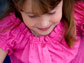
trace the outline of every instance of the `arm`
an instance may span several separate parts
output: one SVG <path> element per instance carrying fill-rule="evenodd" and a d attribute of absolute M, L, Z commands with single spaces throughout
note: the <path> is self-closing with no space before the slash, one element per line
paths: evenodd
<path fill-rule="evenodd" d="M 8 52 L 9 51 L 3 51 L 1 48 L 0 50 L 0 63 L 3 63 L 4 60 Z"/>

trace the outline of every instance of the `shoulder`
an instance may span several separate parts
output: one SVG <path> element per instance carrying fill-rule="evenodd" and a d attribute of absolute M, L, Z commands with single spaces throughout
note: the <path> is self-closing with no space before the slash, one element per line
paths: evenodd
<path fill-rule="evenodd" d="M 10 14 L 1 20 L 0 21 L 0 39 L 2 36 L 6 36 L 7 37 L 3 39 L 5 39 L 9 38 L 11 33 L 12 33 L 13 29 L 14 31 L 17 30 L 18 31 L 17 27 L 19 27 L 20 21 L 18 18 L 17 19 L 14 13 L 10 13 Z"/>
<path fill-rule="evenodd" d="M 84 2 L 83 1 L 79 1 L 75 3 L 74 10 L 74 18 L 76 23 L 77 33 L 81 35 L 84 35 Z"/>
<path fill-rule="evenodd" d="M 9 15 L 0 20 L 0 30 L 2 26 L 2 28 L 7 27 L 15 26 L 20 23 L 20 19 L 16 17 L 14 13 L 10 13 Z"/>
<path fill-rule="evenodd" d="M 81 19 L 81 18 L 84 19 L 84 2 L 82 1 L 77 1 L 79 2 L 75 2 L 74 8 L 75 18 L 76 20 L 77 18 Z M 80 16 L 81 16 L 82 17 L 80 17 Z"/>
<path fill-rule="evenodd" d="M 84 2 L 83 1 L 79 1 L 75 3 L 74 8 L 74 16 L 76 21 L 79 21 L 84 22 L 83 20 L 84 18 Z"/>
<path fill-rule="evenodd" d="M 9 51 L 9 54 L 12 54 L 13 53 L 13 49 L 16 48 L 17 48 L 19 42 L 20 43 L 21 43 L 23 39 L 24 40 L 26 41 L 25 37 L 26 37 L 28 29 L 27 28 L 23 22 L 22 23 L 20 19 L 16 17 L 14 13 L 10 13 L 9 15 L 1 20 L 0 21 L 0 48 L 4 50 L 5 51 Z"/>

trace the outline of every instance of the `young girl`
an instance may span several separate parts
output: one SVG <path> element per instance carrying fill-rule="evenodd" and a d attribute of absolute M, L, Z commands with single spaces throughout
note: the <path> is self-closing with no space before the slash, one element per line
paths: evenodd
<path fill-rule="evenodd" d="M 0 63 L 4 63 L 3 62 L 7 54 L 10 56 L 11 62 L 12 63 L 70 63 L 76 56 L 78 54 L 81 37 L 84 35 L 84 27 L 83 29 L 84 23 L 84 2 L 80 1 L 70 0 L 9 0 L 9 4 L 10 4 L 8 11 L 3 15 L 5 16 L 0 17 L 1 18 L 0 21 Z"/>

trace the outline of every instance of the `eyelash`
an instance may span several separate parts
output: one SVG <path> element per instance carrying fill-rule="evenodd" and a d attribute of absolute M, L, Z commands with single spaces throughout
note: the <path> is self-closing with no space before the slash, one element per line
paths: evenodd
<path fill-rule="evenodd" d="M 31 18 L 35 18 L 40 16 L 28 16 Z"/>
<path fill-rule="evenodd" d="M 56 13 L 56 10 L 55 12 L 49 13 L 47 14 L 52 15 Z"/>
<path fill-rule="evenodd" d="M 31 18 L 35 18 L 40 16 L 28 16 Z M 48 15 L 52 15 L 56 13 L 57 12 L 52 12 L 54 13 L 48 13 Z"/>

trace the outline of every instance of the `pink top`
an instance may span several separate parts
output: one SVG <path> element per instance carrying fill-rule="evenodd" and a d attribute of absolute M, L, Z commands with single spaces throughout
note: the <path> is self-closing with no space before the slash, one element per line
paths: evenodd
<path fill-rule="evenodd" d="M 77 55 L 80 42 L 80 40 L 77 41 L 75 46 L 72 49 L 68 48 L 68 47 L 65 41 L 65 39 L 64 37 L 61 44 L 60 41 L 61 37 L 62 39 L 62 34 L 63 30 L 64 30 L 62 21 L 56 26 L 58 27 L 54 27 L 56 28 L 47 36 L 45 36 L 35 37 L 22 21 L 18 18 L 16 17 L 14 13 L 10 13 L 10 15 L 6 17 L 1 21 L 0 22 L 0 30 L 2 30 L 7 28 L 14 27 L 14 28 L 7 31 L 5 30 L 7 32 L 2 31 L 4 32 L 0 32 L 0 48 L 4 50 L 5 51 L 9 51 L 8 55 L 10 56 L 11 62 L 12 63 L 70 63 L 75 57 Z M 76 37 L 80 39 L 84 34 L 84 27 L 83 29 L 84 23 L 84 4 L 83 2 L 79 2 L 76 4 L 75 11 L 75 18 L 77 25 L 77 35 Z"/>

